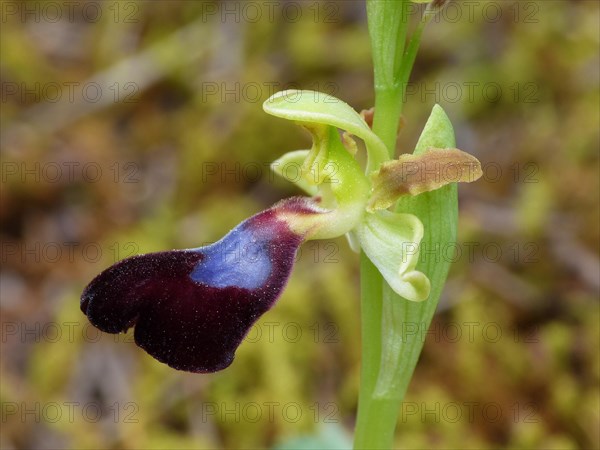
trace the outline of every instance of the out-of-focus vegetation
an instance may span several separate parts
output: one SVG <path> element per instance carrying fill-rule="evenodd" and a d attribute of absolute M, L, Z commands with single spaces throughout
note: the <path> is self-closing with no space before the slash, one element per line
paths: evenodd
<path fill-rule="evenodd" d="M 356 408 L 360 353 L 357 257 L 342 240 L 306 244 L 284 296 L 248 337 L 230 368 L 211 376 L 179 373 L 153 360 L 125 336 L 99 335 L 79 310 L 78 298 L 85 284 L 103 268 L 132 253 L 197 246 L 217 239 L 243 219 L 297 190 L 269 174 L 266 166 L 284 152 L 309 146 L 308 137 L 292 124 L 263 114 L 261 104 L 274 91 L 289 87 L 321 90 L 340 97 L 358 109 L 370 107 L 373 100 L 370 50 L 363 2 L 79 2 L 9 2 L 1 2 L 2 162 L 2 357 L 1 362 L 2 448 L 254 448 L 284 445 L 287 439 L 318 433 L 329 436 L 352 430 Z M 410 152 L 434 102 L 441 103 L 455 123 L 458 147 L 479 157 L 486 171 L 482 180 L 460 188 L 461 215 L 458 247 L 442 252 L 455 261 L 439 311 L 428 334 L 412 323 L 405 332 L 422 332 L 427 342 L 399 420 L 398 448 L 599 448 L 599 311 L 599 7 L 597 1 L 451 2 L 440 22 L 428 26 L 409 89 L 399 149 Z"/>

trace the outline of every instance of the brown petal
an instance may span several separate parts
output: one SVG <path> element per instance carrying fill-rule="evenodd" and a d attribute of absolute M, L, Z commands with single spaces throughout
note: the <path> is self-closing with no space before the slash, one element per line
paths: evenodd
<path fill-rule="evenodd" d="M 450 148 L 444 149 L 430 148 L 420 155 L 406 154 L 401 155 L 398 160 L 389 161 L 382 164 L 379 171 L 372 176 L 373 191 L 368 206 L 368 210 L 385 209 L 392 205 L 402 195 L 416 195 L 438 189 L 450 183 L 461 182 L 472 182 L 481 177 L 482 173 L 480 162 L 473 156 L 458 149 Z"/>

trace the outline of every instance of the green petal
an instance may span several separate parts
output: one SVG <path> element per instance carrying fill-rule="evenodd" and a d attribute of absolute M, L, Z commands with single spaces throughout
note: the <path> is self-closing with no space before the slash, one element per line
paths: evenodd
<path fill-rule="evenodd" d="M 304 90 L 287 90 L 276 93 L 264 102 L 263 107 L 266 112 L 275 116 L 292 120 L 305 124 L 318 124 L 332 126 L 347 131 L 363 140 L 367 148 L 368 154 L 368 160 L 367 173 L 377 169 L 381 163 L 388 159 L 388 152 L 383 142 L 372 131 L 359 114 L 346 103 L 330 95 L 316 91 Z"/>
<path fill-rule="evenodd" d="M 270 167 L 273 172 L 281 177 L 294 184 L 307 193 L 312 196 L 317 195 L 318 191 L 317 185 L 306 179 L 303 168 L 304 163 L 310 152 L 310 150 L 298 150 L 286 153 L 281 157 L 272 163 Z"/>
<path fill-rule="evenodd" d="M 411 214 L 400 214 L 387 211 L 380 211 L 366 214 L 362 223 L 356 231 L 362 248 L 390 286 L 397 294 L 411 301 L 423 301 L 428 298 L 430 289 L 429 279 L 421 272 L 415 270 L 418 260 L 420 243 L 424 232 L 422 223 L 417 217 Z"/>

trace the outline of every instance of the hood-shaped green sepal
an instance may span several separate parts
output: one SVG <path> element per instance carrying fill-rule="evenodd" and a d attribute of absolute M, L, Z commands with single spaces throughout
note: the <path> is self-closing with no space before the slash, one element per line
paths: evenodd
<path fill-rule="evenodd" d="M 378 169 L 381 164 L 388 159 L 388 151 L 385 145 L 381 140 L 371 129 L 360 115 L 351 107 L 340 99 L 324 93 L 308 90 L 287 90 L 276 93 L 264 102 L 263 108 L 266 112 L 275 116 L 298 122 L 308 128 L 312 124 L 328 125 L 348 132 L 364 141 L 368 154 L 367 174 Z M 309 158 L 314 161 L 318 156 L 313 154 Z"/>

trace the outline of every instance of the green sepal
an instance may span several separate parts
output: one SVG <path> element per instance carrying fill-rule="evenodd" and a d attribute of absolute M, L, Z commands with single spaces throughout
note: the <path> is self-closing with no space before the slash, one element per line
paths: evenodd
<path fill-rule="evenodd" d="M 313 124 L 327 125 L 347 131 L 363 140 L 367 149 L 368 155 L 367 174 L 376 169 L 389 158 L 386 146 L 370 128 L 359 114 L 345 102 L 330 95 L 316 91 L 304 90 L 287 90 L 276 93 L 264 102 L 263 108 L 266 112 L 275 116 L 298 122 L 308 128 Z M 319 155 L 314 154 L 309 157 L 312 162 L 317 159 Z"/>
<path fill-rule="evenodd" d="M 419 256 L 419 246 L 424 232 L 422 223 L 417 217 L 411 214 L 399 214 L 384 210 L 373 213 L 367 213 L 358 228 L 357 233 L 362 249 L 377 268 L 392 289 L 398 294 L 409 300 L 419 302 L 427 299 L 430 291 L 430 283 L 428 279 L 422 272 L 415 270 Z"/>

